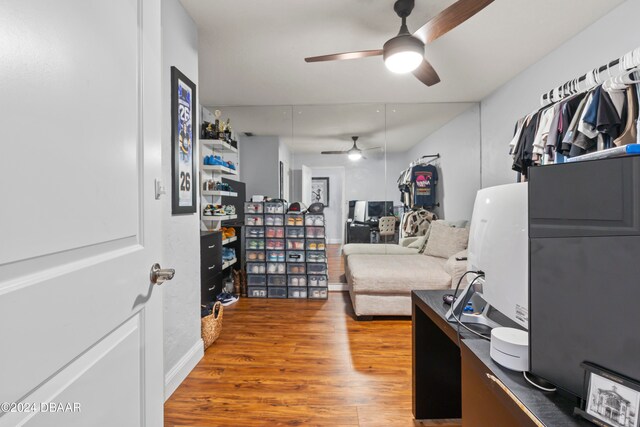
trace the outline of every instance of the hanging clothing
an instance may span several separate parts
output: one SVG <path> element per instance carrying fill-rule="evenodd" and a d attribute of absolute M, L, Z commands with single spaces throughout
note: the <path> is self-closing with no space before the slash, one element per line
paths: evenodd
<path fill-rule="evenodd" d="M 613 141 L 614 146 L 619 146 L 636 143 L 637 139 L 637 133 L 636 122 L 638 115 L 638 99 L 636 94 L 634 85 L 629 85 L 626 91 L 627 98 L 626 99 L 627 106 L 626 119 L 626 124 L 620 136 Z"/>
<path fill-rule="evenodd" d="M 413 203 L 412 207 L 433 208 L 436 204 L 436 185 L 438 181 L 438 172 L 436 167 L 430 164 L 425 165 L 417 165 L 411 168 L 411 174 L 413 197 Z"/>

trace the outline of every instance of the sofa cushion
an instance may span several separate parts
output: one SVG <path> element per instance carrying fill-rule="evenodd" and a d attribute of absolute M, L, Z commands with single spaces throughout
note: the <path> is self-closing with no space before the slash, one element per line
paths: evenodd
<path fill-rule="evenodd" d="M 427 234 L 423 236 L 417 237 L 415 241 L 406 246 L 408 248 L 417 249 L 419 254 L 423 253 L 425 247 L 428 239 L 428 231 L 427 229 Z"/>
<path fill-rule="evenodd" d="M 450 227 L 446 223 L 437 221 L 431 224 L 429 238 L 424 253 L 426 255 L 438 257 L 447 259 L 453 255 L 467 248 L 469 233 L 469 228 Z"/>
<path fill-rule="evenodd" d="M 348 282 L 353 292 L 360 293 L 399 294 L 408 294 L 411 290 L 422 289 L 446 289 L 450 287 L 451 277 L 445 272 L 444 267 L 446 260 L 439 258 L 421 255 L 365 255 L 355 254 L 348 257 Z"/>
<path fill-rule="evenodd" d="M 467 270 L 467 259 L 468 253 L 466 249 L 453 255 L 446 261 L 444 268 L 447 273 L 451 276 L 452 280 L 451 287 L 454 288 L 457 286 L 460 279 L 464 274 Z M 460 283 L 460 287 L 464 288 L 469 281 L 465 280 Z M 458 258 L 462 259 L 459 262 Z"/>
<path fill-rule="evenodd" d="M 413 255 L 418 253 L 418 249 L 405 247 L 394 244 L 373 244 L 351 243 L 343 246 L 343 255 L 348 256 L 356 254 L 384 255 L 384 254 L 407 255 Z"/>

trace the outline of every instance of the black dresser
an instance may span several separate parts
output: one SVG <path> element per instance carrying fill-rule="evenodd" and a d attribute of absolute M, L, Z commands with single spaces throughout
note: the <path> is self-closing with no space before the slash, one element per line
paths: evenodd
<path fill-rule="evenodd" d="M 214 231 L 210 232 L 202 232 L 200 241 L 201 277 L 201 300 L 203 305 L 214 300 L 216 296 L 222 292 L 222 247 L 222 233 L 219 231 Z"/>

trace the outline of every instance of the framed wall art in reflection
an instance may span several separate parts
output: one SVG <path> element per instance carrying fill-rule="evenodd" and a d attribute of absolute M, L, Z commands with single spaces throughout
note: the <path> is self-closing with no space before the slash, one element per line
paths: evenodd
<path fill-rule="evenodd" d="M 312 202 L 317 203 L 315 202 L 323 203 L 325 207 L 329 207 L 330 193 L 330 184 L 329 177 L 312 177 Z"/>
<path fill-rule="evenodd" d="M 194 149 L 195 145 L 195 136 L 196 112 L 195 108 L 196 90 L 196 85 L 175 67 L 171 67 L 171 109 L 172 131 L 172 214 L 187 214 L 196 212 L 195 159 Z"/>

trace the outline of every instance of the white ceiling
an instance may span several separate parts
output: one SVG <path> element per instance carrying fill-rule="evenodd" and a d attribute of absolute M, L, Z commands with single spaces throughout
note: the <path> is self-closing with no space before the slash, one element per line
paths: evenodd
<path fill-rule="evenodd" d="M 394 75 L 386 70 L 380 57 L 325 63 L 306 64 L 303 57 L 354 50 L 381 48 L 383 43 L 398 32 L 399 20 L 392 9 L 393 0 L 180 0 L 198 25 L 199 37 L 199 86 L 200 100 L 203 105 L 268 105 L 431 102 L 461 102 L 478 101 L 501 85 L 619 4 L 621 0 L 497 0 L 480 13 L 427 47 L 426 55 L 441 76 L 443 82 L 431 88 L 422 85 L 411 75 Z M 416 29 L 454 0 L 419 0 L 408 22 L 411 31 Z"/>
<path fill-rule="evenodd" d="M 381 151 L 400 152 L 408 150 L 427 136 L 473 105 L 472 103 L 427 103 L 425 104 L 348 104 L 336 105 L 219 107 L 223 118 L 230 118 L 233 130 L 240 132 L 251 132 L 259 136 L 278 136 L 295 152 L 316 153 L 327 150 L 346 150 L 352 147 L 351 135 L 359 136 L 358 146 L 362 148 L 381 147 Z"/>

